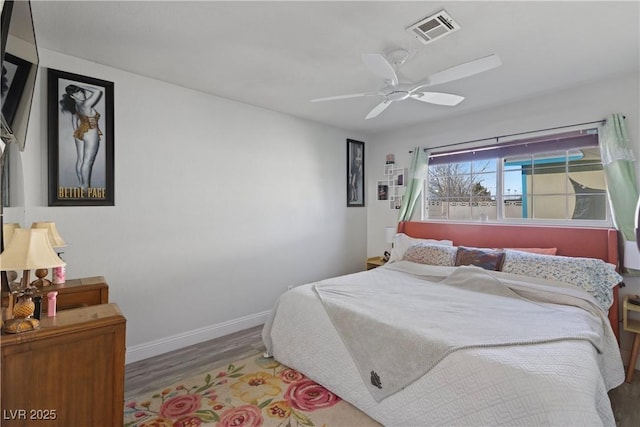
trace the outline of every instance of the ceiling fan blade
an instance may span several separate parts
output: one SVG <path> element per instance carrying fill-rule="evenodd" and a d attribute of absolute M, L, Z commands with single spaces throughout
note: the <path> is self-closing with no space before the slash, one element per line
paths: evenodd
<path fill-rule="evenodd" d="M 365 118 L 366 119 L 370 119 L 376 117 L 384 111 L 392 102 L 391 100 L 385 100 L 377 105 L 369 112 Z"/>
<path fill-rule="evenodd" d="M 410 95 L 411 98 L 415 100 L 433 104 L 449 106 L 454 106 L 458 104 L 463 101 L 465 97 L 453 94 L 434 92 L 415 92 Z"/>
<path fill-rule="evenodd" d="M 398 78 L 396 73 L 393 67 L 386 59 L 383 55 L 375 53 L 377 54 L 362 54 L 362 59 L 365 64 L 370 70 L 373 73 L 378 76 L 390 81 L 393 86 L 398 85 Z"/>
<path fill-rule="evenodd" d="M 488 56 L 467 62 L 444 70 L 431 75 L 417 84 L 412 88 L 412 92 L 424 87 L 437 85 L 461 79 L 496 68 L 502 64 L 500 59 L 497 55 L 493 54 Z"/>
<path fill-rule="evenodd" d="M 376 96 L 379 94 L 376 92 L 370 92 L 366 93 L 358 93 L 341 95 L 335 96 L 327 97 L 312 99 L 311 102 L 318 102 L 336 100 L 352 98 L 370 96 Z"/>

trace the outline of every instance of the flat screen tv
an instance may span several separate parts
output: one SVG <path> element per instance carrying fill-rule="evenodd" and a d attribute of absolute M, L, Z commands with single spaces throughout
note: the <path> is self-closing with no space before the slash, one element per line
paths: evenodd
<path fill-rule="evenodd" d="M 31 10 L 31 3 L 27 1 L 17 1 L 5 0 L 2 6 L 1 27 L 2 41 L 2 87 L 2 114 L 3 140 L 8 140 L 10 135 L 22 152 L 25 147 L 26 137 L 39 60 Z"/>

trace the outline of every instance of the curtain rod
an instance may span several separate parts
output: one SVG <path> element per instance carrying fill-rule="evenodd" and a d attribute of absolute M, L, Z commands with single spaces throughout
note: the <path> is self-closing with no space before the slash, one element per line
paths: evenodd
<path fill-rule="evenodd" d="M 422 148 L 424 151 L 455 146 L 477 142 L 493 140 L 497 140 L 501 138 L 523 135 L 538 132 L 561 129 L 575 126 L 579 126 L 591 124 L 595 124 L 599 123 L 601 124 L 606 123 L 606 118 L 601 120 L 593 121 L 568 125 L 554 127 L 524 132 L 503 135 L 460 142 L 433 147 Z M 408 152 L 413 154 L 413 149 Z M 623 119 L 626 119 L 626 116 L 623 116 Z"/>

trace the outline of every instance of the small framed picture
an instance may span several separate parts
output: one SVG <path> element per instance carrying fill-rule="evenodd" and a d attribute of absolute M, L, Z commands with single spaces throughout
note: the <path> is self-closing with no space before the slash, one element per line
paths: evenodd
<path fill-rule="evenodd" d="M 347 207 L 365 207 L 364 178 L 364 142 L 356 141 L 357 140 L 347 139 Z"/>
<path fill-rule="evenodd" d="M 112 82 L 51 69 L 48 69 L 48 135 L 49 177 L 49 206 L 114 206 L 114 86 Z"/>
<path fill-rule="evenodd" d="M 378 186 L 378 200 L 388 200 L 388 185 L 381 184 L 379 185 Z"/>
<path fill-rule="evenodd" d="M 24 90 L 29 73 L 33 64 L 25 60 L 5 52 L 5 55 L 2 64 L 1 91 L 2 107 L 2 112 L 9 126 L 13 125 L 14 118 Z"/>
<path fill-rule="evenodd" d="M 394 154 L 387 154 L 386 157 L 386 164 L 394 164 L 395 162 L 395 158 Z"/>

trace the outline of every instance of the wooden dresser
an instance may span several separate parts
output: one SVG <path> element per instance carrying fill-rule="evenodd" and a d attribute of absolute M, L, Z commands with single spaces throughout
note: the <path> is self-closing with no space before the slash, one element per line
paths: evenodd
<path fill-rule="evenodd" d="M 124 406 L 125 327 L 126 321 L 116 304 L 100 304 L 58 312 L 56 317 L 43 317 L 39 330 L 18 334 L 4 334 L 0 336 L 1 364 L 2 373 L 0 403 L 1 411 L 0 425 L 5 426 L 58 426 L 62 427 L 79 426 L 122 426 Z"/>

